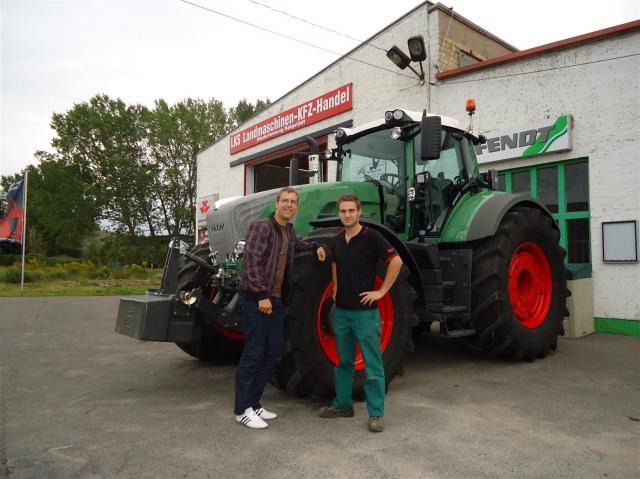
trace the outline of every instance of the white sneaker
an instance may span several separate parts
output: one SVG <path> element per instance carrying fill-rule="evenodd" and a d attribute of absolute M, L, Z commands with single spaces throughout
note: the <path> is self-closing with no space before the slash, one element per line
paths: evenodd
<path fill-rule="evenodd" d="M 236 421 L 251 429 L 263 429 L 268 427 L 268 424 L 256 414 L 252 408 L 247 408 L 243 415 L 236 415 L 235 417 Z"/>
<path fill-rule="evenodd" d="M 256 410 L 255 409 L 255 414 L 264 420 L 270 420 L 278 418 L 278 414 L 269 411 L 261 407 Z"/>

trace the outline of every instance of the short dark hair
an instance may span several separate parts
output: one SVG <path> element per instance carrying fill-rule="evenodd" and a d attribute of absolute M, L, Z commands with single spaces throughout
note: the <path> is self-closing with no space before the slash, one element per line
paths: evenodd
<path fill-rule="evenodd" d="M 342 194 L 337 200 L 337 207 L 339 210 L 341 202 L 355 202 L 358 210 L 361 210 L 361 205 L 360 200 L 356 195 L 350 194 Z"/>
<path fill-rule="evenodd" d="M 299 198 L 298 192 L 293 188 L 291 186 L 287 186 L 282 188 L 281 188 L 277 194 L 276 202 L 277 201 L 279 201 L 282 194 L 285 193 L 293 193 L 295 194 L 297 199 Z"/>

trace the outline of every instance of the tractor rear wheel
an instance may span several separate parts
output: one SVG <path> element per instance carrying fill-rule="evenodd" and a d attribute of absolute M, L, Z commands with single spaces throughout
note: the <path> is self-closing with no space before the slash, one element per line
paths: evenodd
<path fill-rule="evenodd" d="M 488 356 L 502 356 L 507 358 L 532 360 L 546 355 L 549 349 L 555 349 L 557 338 L 563 327 L 563 318 L 568 315 L 566 300 L 568 293 L 563 259 L 566 252 L 559 246 L 559 234 L 551 219 L 540 210 L 526 207 L 517 207 L 505 215 L 495 235 L 485 240 L 474 249 L 472 277 L 472 322 L 478 333 L 475 337 L 475 346 Z"/>
<path fill-rule="evenodd" d="M 332 331 L 333 311 L 331 268 L 331 260 L 319 263 L 312 252 L 304 252 L 295 257 L 294 290 L 292 302 L 286 313 L 285 328 L 289 347 L 274 377 L 274 383 L 282 389 L 301 397 L 328 398 L 334 395 L 333 369 L 339 360 Z M 381 332 L 381 348 L 387 386 L 394 377 L 400 373 L 405 352 L 412 349 L 411 333 L 418 320 L 412 307 L 417 295 L 407 281 L 408 269 L 403 267 L 397 280 L 389 293 L 377 303 L 382 323 Z M 356 370 L 353 392 L 355 397 L 362 397 L 365 374 L 363 355 L 358 351 L 355 364 Z M 376 287 L 380 286 L 386 270 L 385 264 L 379 263 Z"/>
<path fill-rule="evenodd" d="M 186 353 L 198 359 L 205 361 L 228 360 L 236 360 L 240 357 L 244 336 L 240 333 L 222 328 L 207 322 L 200 311 L 195 310 L 196 320 L 202 328 L 202 334 L 199 339 L 191 342 L 176 342 L 177 346 Z M 183 267 L 178 271 L 177 291 L 188 291 L 201 286 L 204 296 L 212 300 L 217 292 L 208 285 L 206 273 L 194 262 L 186 258 Z M 209 244 L 201 244 L 195 246 L 190 252 L 209 263 Z"/>

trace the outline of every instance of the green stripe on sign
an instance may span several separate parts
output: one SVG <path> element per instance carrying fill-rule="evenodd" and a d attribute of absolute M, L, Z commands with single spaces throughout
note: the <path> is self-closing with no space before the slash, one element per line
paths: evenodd
<path fill-rule="evenodd" d="M 640 320 L 629 320 L 610 318 L 595 317 L 595 330 L 599 333 L 604 333 L 631 336 L 640 336 Z"/>
<path fill-rule="evenodd" d="M 568 115 L 564 115 L 557 118 L 553 129 L 548 133 L 546 141 L 542 142 L 537 138 L 535 143 L 525 150 L 522 156 L 527 157 L 534 156 L 546 152 L 553 142 L 567 133 L 568 129 Z"/>

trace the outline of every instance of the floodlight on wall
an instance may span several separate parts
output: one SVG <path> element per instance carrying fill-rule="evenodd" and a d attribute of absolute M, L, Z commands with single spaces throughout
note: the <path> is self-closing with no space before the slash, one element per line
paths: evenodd
<path fill-rule="evenodd" d="M 408 46 L 410 54 L 411 60 L 415 62 L 421 62 L 426 60 L 426 51 L 423 37 L 420 35 L 416 35 L 418 36 L 413 36 L 408 39 Z"/>
<path fill-rule="evenodd" d="M 408 67 L 421 81 L 424 81 L 424 72 L 422 69 L 422 65 L 420 62 L 421 73 L 418 73 L 410 64 L 413 57 L 413 53 L 411 58 L 404 53 L 399 47 L 394 46 L 386 52 L 386 56 L 399 68 L 403 70 Z M 422 43 L 422 48 L 424 53 L 424 43 Z M 417 53 L 418 47 L 414 47 Z M 414 39 L 418 37 L 412 37 Z M 418 42 L 415 39 L 414 42 Z"/>
<path fill-rule="evenodd" d="M 390 50 L 388 50 L 386 54 L 389 59 L 399 68 L 403 70 L 411 64 L 411 59 L 401 50 L 397 46 L 393 46 Z"/>
<path fill-rule="evenodd" d="M 415 62 L 419 62 L 420 68 L 420 79 L 424 81 L 424 72 L 422 63 L 427 58 L 425 45 L 423 35 L 417 35 L 409 38 L 407 42 L 411 60 Z"/>

